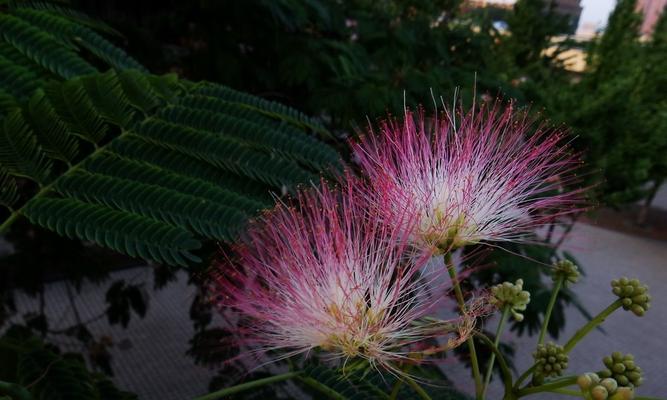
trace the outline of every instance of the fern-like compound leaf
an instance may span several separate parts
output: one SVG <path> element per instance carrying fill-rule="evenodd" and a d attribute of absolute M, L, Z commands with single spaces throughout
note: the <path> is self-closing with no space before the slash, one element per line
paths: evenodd
<path fill-rule="evenodd" d="M 102 118 L 99 112 L 93 103 L 80 79 L 76 79 L 61 83 L 53 83 L 45 87 L 44 90 L 51 105 L 66 124 L 72 133 L 85 140 L 95 144 L 101 141 L 107 133 L 109 128 Z"/>
<path fill-rule="evenodd" d="M 23 100 L 31 94 L 43 83 L 39 77 L 30 69 L 23 65 L 16 64 L 11 60 L 0 53 L 0 88 L 5 88 L 6 91 L 18 100 Z"/>
<path fill-rule="evenodd" d="M 218 167 L 243 175 L 247 176 L 277 187 L 291 187 L 297 183 L 316 179 L 313 175 L 309 174 L 294 163 L 277 157 L 271 157 L 264 153 L 254 150 L 248 145 L 227 136 L 218 135 L 154 118 L 148 118 L 133 130 L 140 136 L 154 143 L 200 159 Z"/>
<path fill-rule="evenodd" d="M 168 172 L 181 174 L 193 179 L 201 180 L 229 191 L 240 193 L 266 205 L 271 204 L 271 197 L 269 193 L 271 188 L 253 179 L 239 175 L 229 171 L 222 170 L 206 162 L 182 153 L 172 151 L 167 148 L 158 146 L 135 135 L 125 135 L 111 142 L 108 149 L 116 154 L 150 164 Z"/>
<path fill-rule="evenodd" d="M 81 46 L 87 49 L 93 54 L 113 67 L 120 70 L 125 69 L 135 69 L 143 72 L 147 72 L 146 68 L 136 60 L 125 52 L 88 27 L 77 25 L 72 28 L 72 32 L 80 42 Z"/>
<path fill-rule="evenodd" d="M 21 0 L 17 1 L 10 1 L 9 4 L 11 10 L 25 9 L 23 8 L 37 10 L 48 11 L 54 15 L 66 17 L 73 22 L 86 26 L 97 31 L 103 32 L 115 36 L 122 37 L 122 34 L 105 23 L 86 14 L 78 10 L 73 9 L 60 2 L 40 1 L 30 1 Z"/>
<path fill-rule="evenodd" d="M 154 86 L 144 73 L 131 69 L 129 70 L 118 71 L 117 75 L 125 95 L 130 103 L 146 115 L 152 111 L 163 102 L 164 98 L 154 87 Z"/>
<path fill-rule="evenodd" d="M 227 115 L 204 110 L 200 110 L 178 106 L 169 106 L 160 110 L 158 116 L 167 121 L 192 127 L 208 132 L 220 134 L 236 138 L 241 141 L 247 141 L 266 151 L 277 151 L 282 155 L 304 163 L 316 169 L 324 169 L 329 166 L 334 165 L 338 162 L 338 154 L 327 146 L 300 132 L 296 134 L 282 131 L 277 124 L 262 125 L 249 120 L 245 120 Z"/>
<path fill-rule="evenodd" d="M 173 265 L 185 266 L 192 262 L 200 262 L 200 259 L 191 252 L 202 246 L 188 230 L 136 214 L 121 211 L 97 204 L 93 204 L 70 198 L 36 197 L 28 202 L 23 209 L 23 214 L 33 222 L 66 237 L 90 241 L 128 255 Z"/>
<path fill-rule="evenodd" d="M 3 120 L 0 129 L 0 163 L 9 174 L 16 176 L 30 179 L 41 184 L 45 184 L 49 177 L 52 165 L 50 161 L 39 146 L 33 132 L 25 120 L 20 109 L 15 109 Z"/>
<path fill-rule="evenodd" d="M 110 122 L 123 128 L 128 128 L 134 116 L 134 111 L 126 97 L 124 92 L 115 72 L 111 70 L 105 74 L 78 78 L 85 89 L 88 98 L 104 121 Z"/>
<path fill-rule="evenodd" d="M 89 158 L 84 165 L 86 171 L 132 180 L 143 183 L 157 185 L 161 187 L 174 190 L 225 206 L 233 208 L 250 216 L 270 206 L 270 203 L 259 201 L 238 191 L 229 190 L 205 180 L 183 174 L 176 171 L 170 171 L 146 162 L 135 160 L 120 156 L 111 152 L 102 152 Z"/>
<path fill-rule="evenodd" d="M 68 128 L 46 97 L 43 91 L 39 89 L 29 101 L 25 112 L 27 121 L 28 120 L 37 136 L 39 144 L 40 144 L 49 157 L 60 160 L 66 163 L 73 163 L 78 154 L 79 144 L 75 136 L 71 134 Z"/>
<path fill-rule="evenodd" d="M 13 46 L 20 52 L 44 68 L 65 79 L 96 72 L 95 68 L 76 54 L 74 50 L 63 46 L 61 41 L 23 20 L 10 14 L 0 13 L 0 35 L 5 41 Z"/>
<path fill-rule="evenodd" d="M 283 106 L 274 106 L 270 114 L 237 98 L 226 100 L 195 92 L 205 85 L 180 80 L 173 75 L 155 76 L 132 69 L 74 77 L 64 82 L 39 83 L 44 88 L 19 90 L 5 94 L 0 86 L 1 111 L 0 152 L 1 180 L 5 188 L 0 195 L 0 204 L 13 213 L 2 227 L 3 231 L 20 215 L 39 225 L 65 236 L 89 241 L 129 255 L 172 265 L 187 265 L 201 261 L 193 252 L 210 240 L 233 241 L 249 219 L 273 204 L 273 197 L 294 190 L 297 185 L 315 181 L 318 174 L 332 166 L 340 169 L 340 159 L 332 148 L 315 138 L 311 129 L 294 119 L 300 115 L 292 110 L 286 116 L 274 116 Z M 14 177 L 27 178 L 40 182 L 41 190 L 30 199 L 20 199 Z M 9 71 L 25 60 L 17 48 L 0 44 L 0 52 Z M 65 41 L 67 21 L 62 19 L 50 29 Z M 24 11 L 27 20 L 35 23 L 36 12 Z M 20 102 L 12 93 L 23 96 L 31 91 L 35 92 Z M 39 71 L 25 70 L 35 76 Z M 53 160 L 62 161 L 53 167 Z"/>
<path fill-rule="evenodd" d="M 65 196 L 96 204 L 104 204 L 110 208 L 121 210 L 140 215 L 186 229 L 190 229 L 203 236 L 224 240 L 233 240 L 237 229 L 243 225 L 246 219 L 245 215 L 237 210 L 202 197 L 198 197 L 156 185 L 139 182 L 133 180 L 80 171 L 76 171 L 62 177 L 55 182 L 55 189 Z"/>
<path fill-rule="evenodd" d="M 17 186 L 16 182 L 13 177 L 9 175 L 9 172 L 0 166 L 0 205 L 11 209 L 13 205 L 17 202 L 19 198 Z"/>
<path fill-rule="evenodd" d="M 285 121 L 300 127 L 309 129 L 325 136 L 329 136 L 328 131 L 317 121 L 296 110 L 281 104 L 242 92 L 220 85 L 207 82 L 197 84 L 192 93 L 200 94 L 213 97 L 224 100 L 241 103 L 252 109 L 259 111 L 272 118 Z"/>

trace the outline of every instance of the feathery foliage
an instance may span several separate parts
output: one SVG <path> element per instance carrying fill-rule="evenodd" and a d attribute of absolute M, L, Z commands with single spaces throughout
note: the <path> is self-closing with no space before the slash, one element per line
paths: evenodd
<path fill-rule="evenodd" d="M 9 94 L 17 101 L 24 101 L 37 89 L 44 86 L 49 79 L 67 79 L 97 72 L 102 68 L 111 67 L 119 69 L 132 68 L 146 73 L 146 68 L 101 34 L 120 36 L 120 34 L 105 24 L 63 4 L 43 1 L 9 1 L 0 12 L 0 100 L 3 93 Z M 0 112 L 8 106 L 0 101 Z"/>
<path fill-rule="evenodd" d="M 340 167 L 336 151 L 313 136 L 312 122 L 297 112 L 282 113 L 287 108 L 244 95 L 235 97 L 249 104 L 226 98 L 224 107 L 202 110 L 181 105 L 179 100 L 197 98 L 204 87 L 209 94 L 234 93 L 221 86 L 210 83 L 195 84 L 169 76 L 159 77 L 133 70 L 112 71 L 73 78 L 63 82 L 51 82 L 28 98 L 23 107 L 11 109 L 3 120 L 0 138 L 0 160 L 3 184 L 2 205 L 8 208 L 17 202 L 23 205 L 10 214 L 2 229 L 6 228 L 20 215 L 61 235 L 87 240 L 129 255 L 174 265 L 187 265 L 201 261 L 197 251 L 207 239 L 231 241 L 248 219 L 270 204 L 270 193 L 291 191 L 300 183 L 314 180 L 320 171 Z M 38 182 L 37 193 L 18 200 L 15 178 Z"/>

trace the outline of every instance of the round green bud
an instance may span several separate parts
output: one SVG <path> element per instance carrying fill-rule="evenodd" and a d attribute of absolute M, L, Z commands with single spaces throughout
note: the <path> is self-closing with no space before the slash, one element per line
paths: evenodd
<path fill-rule="evenodd" d="M 626 369 L 625 365 L 622 363 L 616 363 L 611 367 L 612 372 L 620 374 L 624 372 Z"/>
<path fill-rule="evenodd" d="M 506 282 L 496 285 L 491 288 L 491 297 L 490 301 L 497 309 L 502 309 L 506 306 L 510 306 L 510 311 L 515 320 L 522 321 L 524 317 L 521 312 L 525 310 L 530 300 L 530 293 L 523 290 L 523 279 L 517 279 L 516 283 Z"/>
<path fill-rule="evenodd" d="M 597 386 L 592 389 L 590 393 L 592 398 L 595 400 L 606 400 L 608 397 L 608 392 L 606 388 L 602 386 Z"/>
<path fill-rule="evenodd" d="M 535 377 L 553 377 L 562 375 L 563 371 L 567 369 L 569 359 L 562 346 L 559 346 L 553 343 L 539 345 L 533 355 L 536 367 L 535 372 Z"/>
<path fill-rule="evenodd" d="M 577 283 L 580 277 L 580 273 L 578 269 L 577 265 L 568 260 L 562 260 L 557 262 L 553 264 L 554 269 L 552 275 L 552 279 L 555 281 L 562 278 L 564 287 L 565 285 Z"/>
<path fill-rule="evenodd" d="M 631 388 L 623 387 L 619 387 L 616 391 L 610 398 L 610 400 L 630 400 L 634 399 L 635 393 L 634 395 L 634 390 Z"/>
<path fill-rule="evenodd" d="M 587 390 L 598 384 L 601 381 L 599 376 L 595 373 L 586 373 L 581 375 L 577 379 L 577 383 L 582 390 Z"/>
<path fill-rule="evenodd" d="M 648 293 L 648 287 L 636 279 L 629 279 L 624 277 L 616 280 L 612 280 L 611 284 L 613 293 L 618 296 L 624 309 L 632 312 L 638 316 L 643 316 L 650 307 L 650 296 Z"/>
<path fill-rule="evenodd" d="M 606 368 L 599 373 L 604 378 L 613 378 L 620 387 L 635 387 L 641 385 L 642 381 L 642 370 L 635 362 L 632 354 L 623 354 L 617 351 L 608 356 L 604 357 L 602 361 Z"/>
<path fill-rule="evenodd" d="M 588 376 L 588 374 L 586 374 L 578 376 L 577 381 L 577 385 L 583 390 L 581 391 L 588 389 L 593 383 L 591 377 Z"/>
<path fill-rule="evenodd" d="M 617 381 L 611 378 L 605 378 L 607 379 L 603 379 L 600 383 L 600 385 L 606 388 L 609 393 L 614 393 L 616 390 L 618 386 Z"/>

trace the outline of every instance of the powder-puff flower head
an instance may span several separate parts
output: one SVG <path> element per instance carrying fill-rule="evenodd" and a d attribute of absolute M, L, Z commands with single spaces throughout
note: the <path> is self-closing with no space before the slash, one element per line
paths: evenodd
<path fill-rule="evenodd" d="M 427 121 L 422 113 L 415 115 L 406 111 L 404 121 L 389 120 L 383 123 L 378 132 L 371 132 L 352 144 L 354 153 L 376 194 L 382 200 L 377 200 L 390 221 L 392 213 L 402 213 L 405 209 L 414 208 L 420 221 L 406 230 L 412 230 L 412 240 L 420 247 L 446 252 L 455 248 L 484 241 L 518 241 L 523 234 L 562 215 L 580 211 L 582 202 L 582 190 L 569 191 L 564 187 L 575 179 L 574 171 L 580 164 L 564 142 L 564 133 L 539 126 L 529 135 L 534 124 L 524 112 L 516 112 L 510 104 L 504 108 L 497 103 L 489 109 L 472 109 L 467 113 L 445 110 L 443 115 Z"/>
<path fill-rule="evenodd" d="M 389 362 L 406 359 L 410 347 L 430 338 L 447 335 L 447 326 L 456 326 L 445 347 L 455 347 L 472 332 L 472 317 L 463 318 L 463 322 L 454 325 L 419 320 L 436 307 L 444 292 L 439 274 L 441 269 L 425 267 L 431 255 L 406 256 L 408 249 L 403 231 L 397 226 L 408 226 L 415 221 L 411 214 L 402 214 L 400 223 L 388 225 L 373 217 L 358 189 L 361 182 L 349 177 L 341 190 L 333 190 L 324 185 L 300 193 L 293 205 L 281 204 L 252 224 L 244 241 L 235 248 L 236 262 L 220 266 L 215 289 L 222 306 L 229 307 L 241 315 L 242 324 L 236 332 L 243 344 L 262 350 L 288 350 L 284 354 L 288 356 L 319 348 L 338 358 L 363 358 L 371 363 L 393 369 Z"/>

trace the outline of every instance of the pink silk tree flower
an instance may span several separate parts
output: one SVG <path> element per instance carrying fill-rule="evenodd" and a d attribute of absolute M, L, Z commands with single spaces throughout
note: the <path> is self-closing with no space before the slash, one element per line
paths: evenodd
<path fill-rule="evenodd" d="M 362 182 L 350 176 L 339 190 L 329 188 L 326 184 L 299 193 L 295 201 L 290 204 L 282 203 L 252 223 L 244 240 L 235 246 L 233 260 L 219 265 L 214 289 L 221 307 L 233 309 L 240 317 L 240 325 L 235 332 L 240 344 L 255 347 L 256 351 L 285 350 L 283 358 L 318 348 L 340 359 L 363 358 L 375 366 L 383 366 L 396 371 L 390 362 L 408 359 L 409 347 L 420 345 L 425 339 L 450 335 L 446 347 L 453 347 L 466 339 L 473 329 L 471 316 L 460 323 L 420 319 L 439 306 L 439 300 L 445 299 L 440 269 L 430 268 L 427 264 L 431 255 L 407 256 L 409 249 L 402 230 L 396 227 L 408 226 L 416 221 L 411 213 L 393 214 L 401 222 L 389 225 L 374 217 L 359 189 Z"/>
<path fill-rule="evenodd" d="M 415 246 L 443 253 L 468 244 L 498 241 L 518 241 L 526 233 L 563 215 L 583 211 L 583 189 L 569 190 L 568 186 L 577 181 L 575 172 L 580 163 L 565 142 L 564 132 L 536 126 L 526 113 L 514 111 L 511 103 L 504 107 L 497 101 L 491 108 L 472 109 L 468 112 L 445 110 L 444 114 L 427 120 L 422 113 L 415 115 L 406 111 L 404 121 L 389 120 L 383 123 L 378 132 L 371 132 L 352 144 L 353 154 L 370 182 L 372 194 L 388 221 L 392 221 L 392 214 L 411 208 L 417 213 L 419 223 L 406 227 Z"/>

